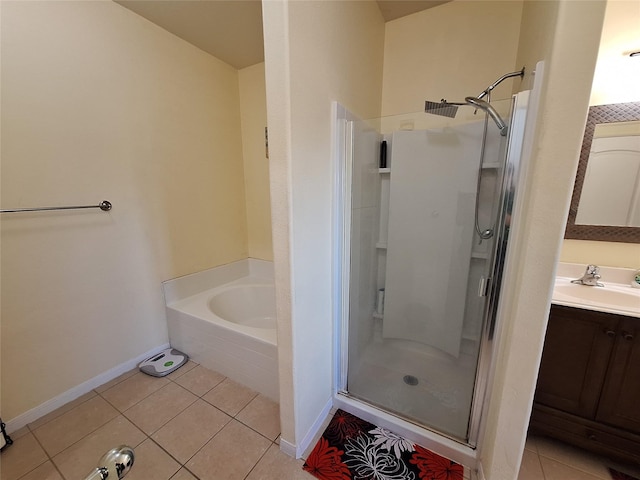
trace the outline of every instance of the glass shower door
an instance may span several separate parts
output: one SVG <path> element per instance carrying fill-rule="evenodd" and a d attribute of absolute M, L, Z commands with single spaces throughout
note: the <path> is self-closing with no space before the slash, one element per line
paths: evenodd
<path fill-rule="evenodd" d="M 465 443 L 468 439 L 470 416 L 494 255 L 506 143 L 493 124 L 488 124 L 483 148 L 484 114 L 473 115 L 473 109 L 466 109 L 454 119 L 434 118 L 423 113 L 368 121 L 354 121 L 351 125 L 351 157 L 350 254 L 347 393 L 353 397 Z M 388 152 L 387 168 L 379 169 L 379 151 L 384 140 Z M 504 118 L 508 118 L 510 101 L 492 102 Z"/>

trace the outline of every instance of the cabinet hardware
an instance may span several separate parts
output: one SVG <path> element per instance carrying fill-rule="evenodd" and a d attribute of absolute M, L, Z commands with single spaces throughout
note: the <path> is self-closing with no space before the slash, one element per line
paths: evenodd
<path fill-rule="evenodd" d="M 622 335 L 626 341 L 627 340 L 630 341 L 634 339 L 634 335 L 628 332 L 624 331 L 623 330 Z"/>
<path fill-rule="evenodd" d="M 597 439 L 596 435 L 592 433 L 588 434 L 588 439 L 592 441 L 596 441 Z"/>
<path fill-rule="evenodd" d="M 604 332 L 605 334 L 611 338 L 612 338 L 616 336 L 616 332 L 612 330 L 609 329 L 605 329 Z"/>

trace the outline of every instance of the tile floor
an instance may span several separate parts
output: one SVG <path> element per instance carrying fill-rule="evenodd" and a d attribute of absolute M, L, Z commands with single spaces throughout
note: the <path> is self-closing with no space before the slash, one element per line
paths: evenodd
<path fill-rule="evenodd" d="M 279 450 L 279 406 L 269 399 L 191 361 L 174 373 L 163 378 L 154 378 L 133 370 L 66 405 L 18 431 L 11 434 L 14 444 L 1 454 L 0 480 L 82 480 L 94 469 L 99 458 L 110 449 L 123 443 L 135 448 L 135 463 L 126 480 L 231 480 L 235 479 L 262 480 L 278 479 L 309 480 L 315 478 L 302 470 L 303 461 L 290 458 Z"/>
<path fill-rule="evenodd" d="M 165 378 L 154 378 L 133 370 L 102 386 L 21 429 L 11 435 L 15 443 L 0 456 L 0 480 L 82 480 L 94 469 L 99 458 L 109 449 L 121 444 L 127 444 L 135 448 L 136 462 L 126 480 L 235 480 L 311 480 L 315 478 L 302 470 L 303 460 L 293 459 L 279 451 L 279 413 L 277 403 L 191 361 L 180 369 Z M 518 480 L 610 480 L 607 465 L 640 478 L 640 468 L 617 464 L 553 440 L 542 437 L 528 437 Z"/>
<path fill-rule="evenodd" d="M 612 480 L 607 467 L 612 467 L 618 470 L 640 478 L 640 466 L 624 464 L 610 460 L 546 437 L 529 436 L 525 448 L 518 480 Z"/>

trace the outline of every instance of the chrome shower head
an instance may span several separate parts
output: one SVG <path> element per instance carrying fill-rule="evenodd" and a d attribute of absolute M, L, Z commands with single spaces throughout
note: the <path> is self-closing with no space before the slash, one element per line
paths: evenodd
<path fill-rule="evenodd" d="M 492 106 L 487 102 L 476 97 L 466 97 L 465 102 L 486 112 L 494 121 L 498 127 L 502 136 L 506 136 L 507 132 L 507 128 L 506 124 Z"/>

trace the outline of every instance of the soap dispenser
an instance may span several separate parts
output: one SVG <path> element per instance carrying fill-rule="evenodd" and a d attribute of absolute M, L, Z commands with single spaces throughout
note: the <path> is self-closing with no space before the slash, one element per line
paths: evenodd
<path fill-rule="evenodd" d="M 633 273 L 633 277 L 631 283 L 631 287 L 636 288 L 640 288 L 640 268 Z"/>

